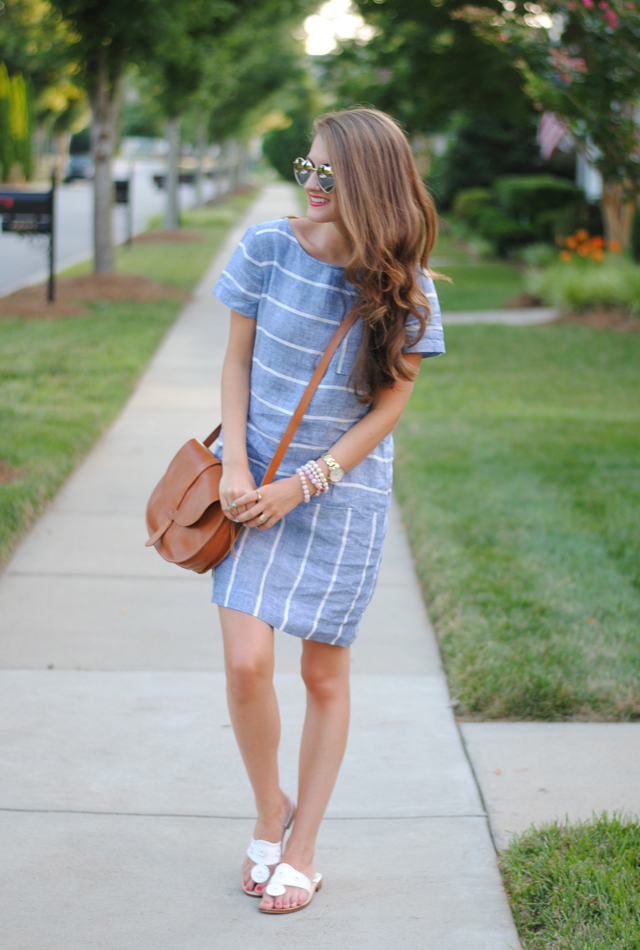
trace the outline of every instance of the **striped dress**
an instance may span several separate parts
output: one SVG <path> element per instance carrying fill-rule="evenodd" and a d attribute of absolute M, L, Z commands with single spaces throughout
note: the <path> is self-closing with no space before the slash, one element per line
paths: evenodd
<path fill-rule="evenodd" d="M 230 554 L 214 571 L 213 602 L 254 616 L 297 637 L 346 646 L 354 641 L 364 611 L 373 594 L 380 564 L 392 487 L 393 439 L 391 433 L 358 465 L 324 495 L 313 496 L 309 504 L 302 503 L 269 530 L 243 529 L 237 541 L 235 558 Z M 232 309 L 256 321 L 247 430 L 248 461 L 255 481 L 259 485 L 284 431 L 321 356 L 338 326 L 358 298 L 354 289 L 344 278 L 344 268 L 316 260 L 305 252 L 297 240 L 287 218 L 249 227 L 213 292 Z M 363 331 L 357 320 L 338 349 L 293 439 L 275 478 L 291 476 L 300 465 L 326 451 L 369 410 L 356 400 L 350 376 Z M 445 352 L 438 303 L 431 278 L 421 274 L 422 284 L 431 301 L 432 317 L 425 336 L 407 352 L 421 352 L 426 358 Z M 223 433 L 214 451 L 221 459 Z"/>

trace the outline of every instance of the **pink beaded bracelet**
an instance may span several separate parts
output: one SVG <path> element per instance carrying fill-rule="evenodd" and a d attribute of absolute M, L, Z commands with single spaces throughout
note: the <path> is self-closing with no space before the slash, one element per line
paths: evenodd
<path fill-rule="evenodd" d="M 298 468 L 296 471 L 300 478 L 305 503 L 310 503 L 310 494 L 308 485 L 302 468 Z"/>
<path fill-rule="evenodd" d="M 302 466 L 302 471 L 307 479 L 317 488 L 318 492 L 323 493 L 327 492 L 327 488 L 323 486 L 321 482 L 316 478 L 316 476 L 308 465 L 304 465 L 306 466 Z"/>

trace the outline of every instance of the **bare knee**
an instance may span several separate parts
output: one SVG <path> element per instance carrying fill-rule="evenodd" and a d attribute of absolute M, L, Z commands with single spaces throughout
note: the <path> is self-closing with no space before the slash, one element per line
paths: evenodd
<path fill-rule="evenodd" d="M 311 663 L 303 663 L 301 672 L 307 691 L 319 703 L 330 703 L 343 698 L 348 697 L 349 691 L 348 679 L 343 676 L 341 672 Z"/>
<path fill-rule="evenodd" d="M 269 659 L 261 656 L 241 656 L 231 660 L 227 664 L 227 682 L 229 691 L 237 701 L 243 702 L 253 699 L 270 684 L 272 677 L 272 665 Z"/>

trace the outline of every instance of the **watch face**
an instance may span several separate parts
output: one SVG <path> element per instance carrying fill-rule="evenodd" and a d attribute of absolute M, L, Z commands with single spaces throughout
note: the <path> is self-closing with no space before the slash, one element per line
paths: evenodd
<path fill-rule="evenodd" d="M 344 476 L 344 470 L 340 467 L 330 470 L 329 475 L 329 479 L 332 483 L 336 483 L 342 480 Z"/>

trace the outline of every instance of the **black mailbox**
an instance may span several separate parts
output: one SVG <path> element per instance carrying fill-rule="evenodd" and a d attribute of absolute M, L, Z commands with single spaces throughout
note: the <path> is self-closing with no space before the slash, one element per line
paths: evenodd
<path fill-rule="evenodd" d="M 49 234 L 49 263 L 48 300 L 53 301 L 55 295 L 54 276 L 54 204 L 55 176 L 52 176 L 51 190 L 44 193 L 21 191 L 0 190 L 0 215 L 2 219 L 2 231 L 24 235 L 33 234 Z"/>
<path fill-rule="evenodd" d="M 119 204 L 129 204 L 129 179 L 125 180 L 114 180 L 115 194 L 115 202 Z"/>
<path fill-rule="evenodd" d="M 30 233 L 39 233 L 50 234 L 52 230 L 53 192 L 39 193 L 8 191 L 0 191 L 0 214 L 2 214 L 2 231 L 7 232 Z"/>

